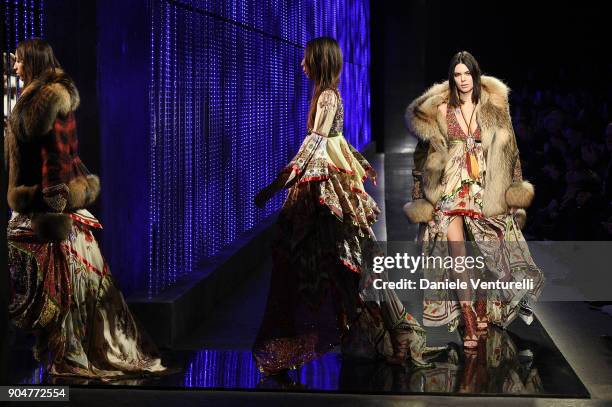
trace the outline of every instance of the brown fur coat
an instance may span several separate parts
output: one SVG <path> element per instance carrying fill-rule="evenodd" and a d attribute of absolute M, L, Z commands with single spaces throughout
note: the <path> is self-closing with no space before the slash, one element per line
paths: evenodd
<path fill-rule="evenodd" d="M 475 116 L 481 130 L 482 145 L 486 163 L 483 202 L 483 215 L 490 216 L 507 213 L 510 207 L 525 208 L 529 206 L 534 196 L 534 186 L 528 182 L 523 180 L 520 174 L 520 163 L 518 150 L 509 112 L 508 87 L 498 79 L 482 75 L 481 80 L 481 98 L 476 107 Z M 409 105 L 406 111 L 406 120 L 408 128 L 419 140 L 419 149 L 427 149 L 422 162 L 415 161 L 416 170 L 423 173 L 423 198 L 414 200 L 406 205 L 405 211 L 410 220 L 415 223 L 426 222 L 431 220 L 435 204 L 440 199 L 443 192 L 442 177 L 448 156 L 448 141 L 446 119 L 438 109 L 441 104 L 448 102 L 449 94 L 448 81 L 434 85 Z M 519 210 L 519 223 L 524 222 L 525 210 Z"/>
<path fill-rule="evenodd" d="M 68 235 L 73 222 L 67 212 L 87 207 L 97 198 L 100 189 L 99 178 L 95 175 L 86 173 L 66 179 L 62 176 L 57 176 L 62 181 L 57 185 L 53 185 L 50 189 L 62 191 L 60 195 L 54 195 L 52 199 L 47 197 L 42 187 L 43 171 L 55 171 L 55 167 L 45 168 L 41 152 L 44 146 L 54 142 L 52 138 L 65 137 L 54 132 L 54 126 L 77 109 L 79 102 L 79 94 L 72 80 L 61 70 L 47 72 L 25 87 L 10 116 L 5 141 L 5 159 L 9 173 L 9 180 L 7 200 L 11 209 L 17 212 L 31 215 L 33 228 L 42 239 L 49 240 L 64 240 Z M 70 153 L 72 157 L 78 157 L 76 153 Z"/>

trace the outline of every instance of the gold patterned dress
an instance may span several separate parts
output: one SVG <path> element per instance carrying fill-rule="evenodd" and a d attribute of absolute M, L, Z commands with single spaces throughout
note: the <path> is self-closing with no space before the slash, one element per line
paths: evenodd
<path fill-rule="evenodd" d="M 337 90 L 327 89 L 319 96 L 313 130 L 305 139 L 293 160 L 281 171 L 289 190 L 276 225 L 276 235 L 272 247 L 273 266 L 269 293 L 265 314 L 253 348 L 253 354 L 261 371 L 270 374 L 300 366 L 320 356 L 341 343 L 343 355 L 371 358 L 393 354 L 388 330 L 400 327 L 411 331 L 411 351 L 415 364 L 425 364 L 421 358 L 425 348 L 425 334 L 423 329 L 407 311 L 392 290 L 376 290 L 377 297 L 373 300 L 368 279 L 373 274 L 366 272 L 365 256 L 375 240 L 371 227 L 381 212 L 373 199 L 364 190 L 363 183 L 368 176 L 375 177 L 375 172 L 365 158 L 350 145 L 342 135 L 344 114 L 342 101 Z"/>
<path fill-rule="evenodd" d="M 487 313 L 490 321 L 503 327 L 509 325 L 520 312 L 529 313 L 531 305 L 540 294 L 544 279 L 541 271 L 534 262 L 519 226 L 512 210 L 508 213 L 485 218 L 482 211 L 487 166 L 480 140 L 480 127 L 474 133 L 474 143 L 468 147 L 468 138 L 459 124 L 455 110 L 448 106 L 446 117 L 449 145 L 449 156 L 442 179 L 445 191 L 434 207 L 433 219 L 426 226 L 423 237 L 423 250 L 425 254 L 444 257 L 449 255 L 447 240 L 447 229 L 455 217 L 463 216 L 464 229 L 467 234 L 466 239 L 476 251 L 476 255 L 481 254 L 486 260 L 486 273 L 470 274 L 471 278 L 486 281 L 512 281 L 519 282 L 525 279 L 532 279 L 534 287 L 522 289 L 498 290 L 489 290 L 473 293 L 487 298 Z M 461 312 L 456 293 L 452 290 L 437 290 L 425 294 L 423 324 L 429 326 L 449 325 L 451 331 L 457 326 Z M 431 281 L 455 280 L 449 269 L 430 267 L 424 269 L 424 277 Z M 515 169 L 514 180 L 521 180 L 520 163 Z"/>

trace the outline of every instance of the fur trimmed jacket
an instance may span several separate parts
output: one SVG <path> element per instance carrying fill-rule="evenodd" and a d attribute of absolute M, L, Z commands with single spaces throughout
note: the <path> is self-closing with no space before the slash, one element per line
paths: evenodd
<path fill-rule="evenodd" d="M 486 171 L 484 175 L 483 215 L 488 217 L 508 213 L 510 208 L 517 208 L 518 224 L 523 226 L 526 215 L 524 209 L 530 205 L 534 195 L 534 186 L 521 178 L 519 154 L 510 116 L 508 99 L 509 89 L 504 83 L 493 77 L 482 75 L 481 80 L 481 93 L 480 100 L 475 109 L 475 116 L 481 131 L 481 140 L 486 163 Z M 404 211 L 412 223 L 427 222 L 432 219 L 435 204 L 441 197 L 444 186 L 441 181 L 448 157 L 448 140 L 446 119 L 439 109 L 440 105 L 449 101 L 449 88 L 448 81 L 434 85 L 408 106 L 405 116 L 408 130 L 419 139 L 414 155 L 415 165 L 413 172 L 415 184 L 412 194 L 412 201 L 406 204 Z"/>
<path fill-rule="evenodd" d="M 70 212 L 90 206 L 97 198 L 100 189 L 99 178 L 88 171 L 78 156 L 78 143 L 74 113 L 79 104 L 79 95 L 74 83 L 63 71 L 57 69 L 45 73 L 25 87 L 10 116 L 5 141 L 5 160 L 9 171 L 8 194 L 7 198 L 10 208 L 16 212 L 31 215 L 33 229 L 42 240 L 63 240 L 67 238 L 72 226 Z"/>

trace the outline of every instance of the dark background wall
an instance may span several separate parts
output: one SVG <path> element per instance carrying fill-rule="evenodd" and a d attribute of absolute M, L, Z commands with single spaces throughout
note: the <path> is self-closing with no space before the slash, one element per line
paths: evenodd
<path fill-rule="evenodd" d="M 529 83 L 535 86 L 544 86 L 570 83 L 580 89 L 609 89 L 609 84 L 599 82 L 610 69 L 609 22 L 602 4 L 594 1 L 576 2 L 532 2 L 525 1 L 501 2 L 473 1 L 462 3 L 451 3 L 438 0 L 410 0 L 401 2 L 372 2 L 372 32 L 373 54 L 372 62 L 373 122 L 374 136 L 380 138 L 379 132 L 384 129 L 384 145 L 387 152 L 399 151 L 404 147 L 407 135 L 403 122 L 403 112 L 408 103 L 433 83 L 447 78 L 448 63 L 452 55 L 461 50 L 468 50 L 477 58 L 484 73 L 503 79 L 513 88 Z"/>
<path fill-rule="evenodd" d="M 149 138 L 148 93 L 150 52 L 148 0 L 105 0 L 97 2 L 97 16 L 98 38 L 97 45 L 99 110 L 100 122 L 100 146 L 101 178 L 103 183 L 101 217 L 105 228 L 102 235 L 104 254 L 108 260 L 113 274 L 119 280 L 123 293 L 129 293 L 138 287 L 143 287 L 148 271 L 148 227 L 149 183 L 148 174 Z"/>
<path fill-rule="evenodd" d="M 399 152 L 404 148 L 407 135 L 403 122 L 404 109 L 413 97 L 426 85 L 426 55 L 428 35 L 424 35 L 426 25 L 424 17 L 427 11 L 427 0 L 409 1 L 397 3 L 371 1 L 372 53 L 371 73 L 372 101 L 372 116 L 373 136 L 376 140 L 378 152 Z"/>
<path fill-rule="evenodd" d="M 97 72 L 96 43 L 97 39 L 96 24 L 96 0 L 85 1 L 71 0 L 46 0 L 45 5 L 45 14 L 44 25 L 45 39 L 50 42 L 58 59 L 67 73 L 73 78 L 80 93 L 81 103 L 77 112 L 78 130 L 81 157 L 90 171 L 99 175 L 100 167 L 100 141 L 97 88 Z M 99 207 L 94 207 L 91 212 L 99 212 Z"/>

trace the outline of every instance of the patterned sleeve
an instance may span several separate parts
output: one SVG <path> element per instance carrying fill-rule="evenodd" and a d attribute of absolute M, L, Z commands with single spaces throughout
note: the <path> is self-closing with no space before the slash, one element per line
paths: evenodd
<path fill-rule="evenodd" d="M 331 128 L 338 105 L 338 96 L 333 90 L 329 89 L 323 91 L 319 97 L 317 103 L 317 108 L 312 133 L 327 137 Z"/>
<path fill-rule="evenodd" d="M 424 198 L 424 196 L 422 184 L 422 172 L 413 169 L 412 172 L 413 180 L 413 184 L 411 193 L 411 197 L 413 201 L 415 200 Z"/>
<path fill-rule="evenodd" d="M 41 146 L 42 170 L 42 192 L 43 198 L 50 211 L 57 212 L 63 212 L 67 207 L 71 192 L 68 185 L 78 177 L 91 175 L 78 156 L 78 141 L 74 114 L 70 112 L 65 119 L 57 119 L 54 123 L 53 130 L 46 137 L 45 141 Z M 77 187 L 75 183 L 75 191 L 88 192 L 89 188 L 84 185 Z"/>

